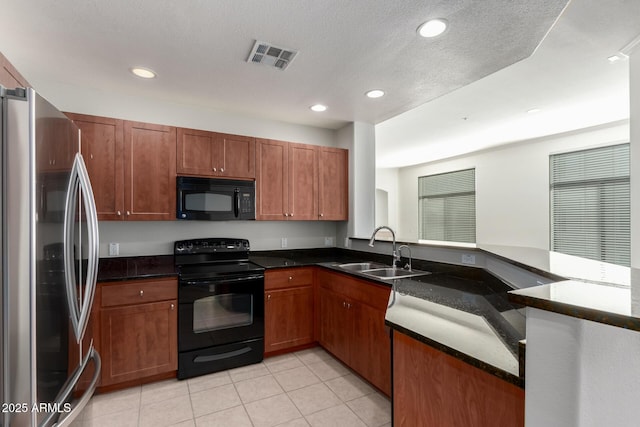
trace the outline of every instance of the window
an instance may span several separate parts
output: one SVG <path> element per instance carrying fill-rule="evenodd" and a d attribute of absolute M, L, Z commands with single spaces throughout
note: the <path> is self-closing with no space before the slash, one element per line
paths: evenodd
<path fill-rule="evenodd" d="M 426 240 L 467 243 L 476 243 L 475 192 L 475 169 L 468 169 L 459 171 L 420 177 L 418 178 L 419 240 Z"/>
<path fill-rule="evenodd" d="M 551 247 L 552 251 L 623 266 L 630 266 L 630 148 L 629 144 L 611 146 L 554 155 L 550 156 Z"/>

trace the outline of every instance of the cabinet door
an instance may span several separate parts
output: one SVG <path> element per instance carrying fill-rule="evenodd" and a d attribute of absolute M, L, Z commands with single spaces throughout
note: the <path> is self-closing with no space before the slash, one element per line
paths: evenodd
<path fill-rule="evenodd" d="M 393 332 L 394 366 L 394 392 L 393 396 L 394 410 L 394 426 L 468 426 L 515 427 L 524 425 L 524 390 L 485 372 L 462 361 L 398 332 Z"/>
<path fill-rule="evenodd" d="M 313 286 L 308 286 L 302 287 L 265 291 L 265 352 L 281 350 L 313 342 Z"/>
<path fill-rule="evenodd" d="M 353 337 L 350 356 L 352 368 L 359 373 L 386 394 L 391 395 L 391 353 L 390 336 L 384 323 L 385 311 L 374 308 L 362 303 L 352 304 L 350 311 L 355 333 Z"/>
<path fill-rule="evenodd" d="M 319 147 L 319 219 L 324 220 L 348 220 L 348 150 L 326 147 Z"/>
<path fill-rule="evenodd" d="M 101 311 L 101 328 L 102 386 L 123 382 L 172 371 L 177 370 L 177 300 L 171 300 L 162 302 L 125 306 L 114 308 L 106 308 Z"/>
<path fill-rule="evenodd" d="M 125 197 L 126 220 L 168 220 L 175 219 L 176 213 L 176 128 L 173 127 L 125 121 L 124 125 Z"/>
<path fill-rule="evenodd" d="M 288 211 L 290 220 L 318 220 L 318 150 L 316 146 L 301 144 L 289 143 L 289 207 Z"/>
<path fill-rule="evenodd" d="M 255 138 L 234 135 L 218 134 L 217 138 L 220 149 L 221 157 L 218 161 L 219 165 L 217 167 L 221 177 L 245 179 L 254 179 L 256 176 L 256 145 Z"/>
<path fill-rule="evenodd" d="M 81 149 L 93 189 L 99 220 L 122 220 L 124 209 L 124 173 L 123 150 L 124 137 L 123 130 L 123 121 L 109 118 L 66 113 L 81 130 Z"/>
<path fill-rule="evenodd" d="M 319 293 L 320 311 L 319 318 L 320 326 L 319 331 L 320 337 L 319 341 L 322 346 L 341 360 L 348 365 L 350 365 L 350 340 L 352 336 L 351 322 L 348 315 L 347 302 L 343 296 L 339 294 L 324 288 L 320 288 Z"/>
<path fill-rule="evenodd" d="M 177 131 L 177 173 L 181 174 L 210 176 L 214 176 L 218 169 L 214 170 L 214 159 L 218 160 L 221 156 L 221 148 L 216 141 L 216 134 L 211 132 L 180 128 Z"/>
<path fill-rule="evenodd" d="M 261 220 L 286 220 L 289 214 L 288 209 L 288 143 L 280 141 L 266 140 L 258 140 L 256 154 L 256 219 Z"/>

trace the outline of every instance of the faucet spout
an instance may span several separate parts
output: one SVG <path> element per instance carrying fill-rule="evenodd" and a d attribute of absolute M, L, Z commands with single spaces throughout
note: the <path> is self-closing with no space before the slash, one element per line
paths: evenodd
<path fill-rule="evenodd" d="M 374 247 L 376 233 L 377 234 L 380 230 L 385 229 L 391 232 L 392 236 L 392 252 L 393 262 L 392 266 L 395 267 L 397 262 L 400 258 L 396 250 L 396 241 L 395 232 L 390 227 L 386 226 L 381 226 L 376 228 L 373 232 L 369 242 L 369 247 Z"/>

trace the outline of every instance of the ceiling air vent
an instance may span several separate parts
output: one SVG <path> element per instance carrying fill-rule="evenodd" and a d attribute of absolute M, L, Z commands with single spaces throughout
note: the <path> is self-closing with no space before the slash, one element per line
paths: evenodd
<path fill-rule="evenodd" d="M 256 41 L 248 57 L 247 62 L 256 63 L 274 67 L 281 70 L 286 69 L 296 56 L 298 52 L 292 49 L 279 47 L 260 41 Z"/>

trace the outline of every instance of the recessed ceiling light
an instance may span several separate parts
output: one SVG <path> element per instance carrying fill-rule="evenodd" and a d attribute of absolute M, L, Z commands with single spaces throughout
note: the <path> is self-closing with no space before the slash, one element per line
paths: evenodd
<path fill-rule="evenodd" d="M 320 104 L 315 104 L 310 107 L 311 110 L 315 112 L 323 112 L 327 110 L 327 106 Z"/>
<path fill-rule="evenodd" d="M 131 72 L 135 75 L 139 77 L 147 79 L 151 79 L 156 77 L 156 73 L 153 71 L 149 69 L 142 67 L 133 67 L 132 69 L 131 67 Z"/>
<path fill-rule="evenodd" d="M 443 19 L 433 19 L 422 24 L 417 30 L 419 35 L 423 37 L 429 38 L 436 37 L 444 33 L 447 28 L 447 21 Z"/>
<path fill-rule="evenodd" d="M 371 90 L 366 93 L 366 96 L 370 98 L 379 98 L 385 95 L 385 93 L 383 90 L 375 89 L 376 90 Z"/>

